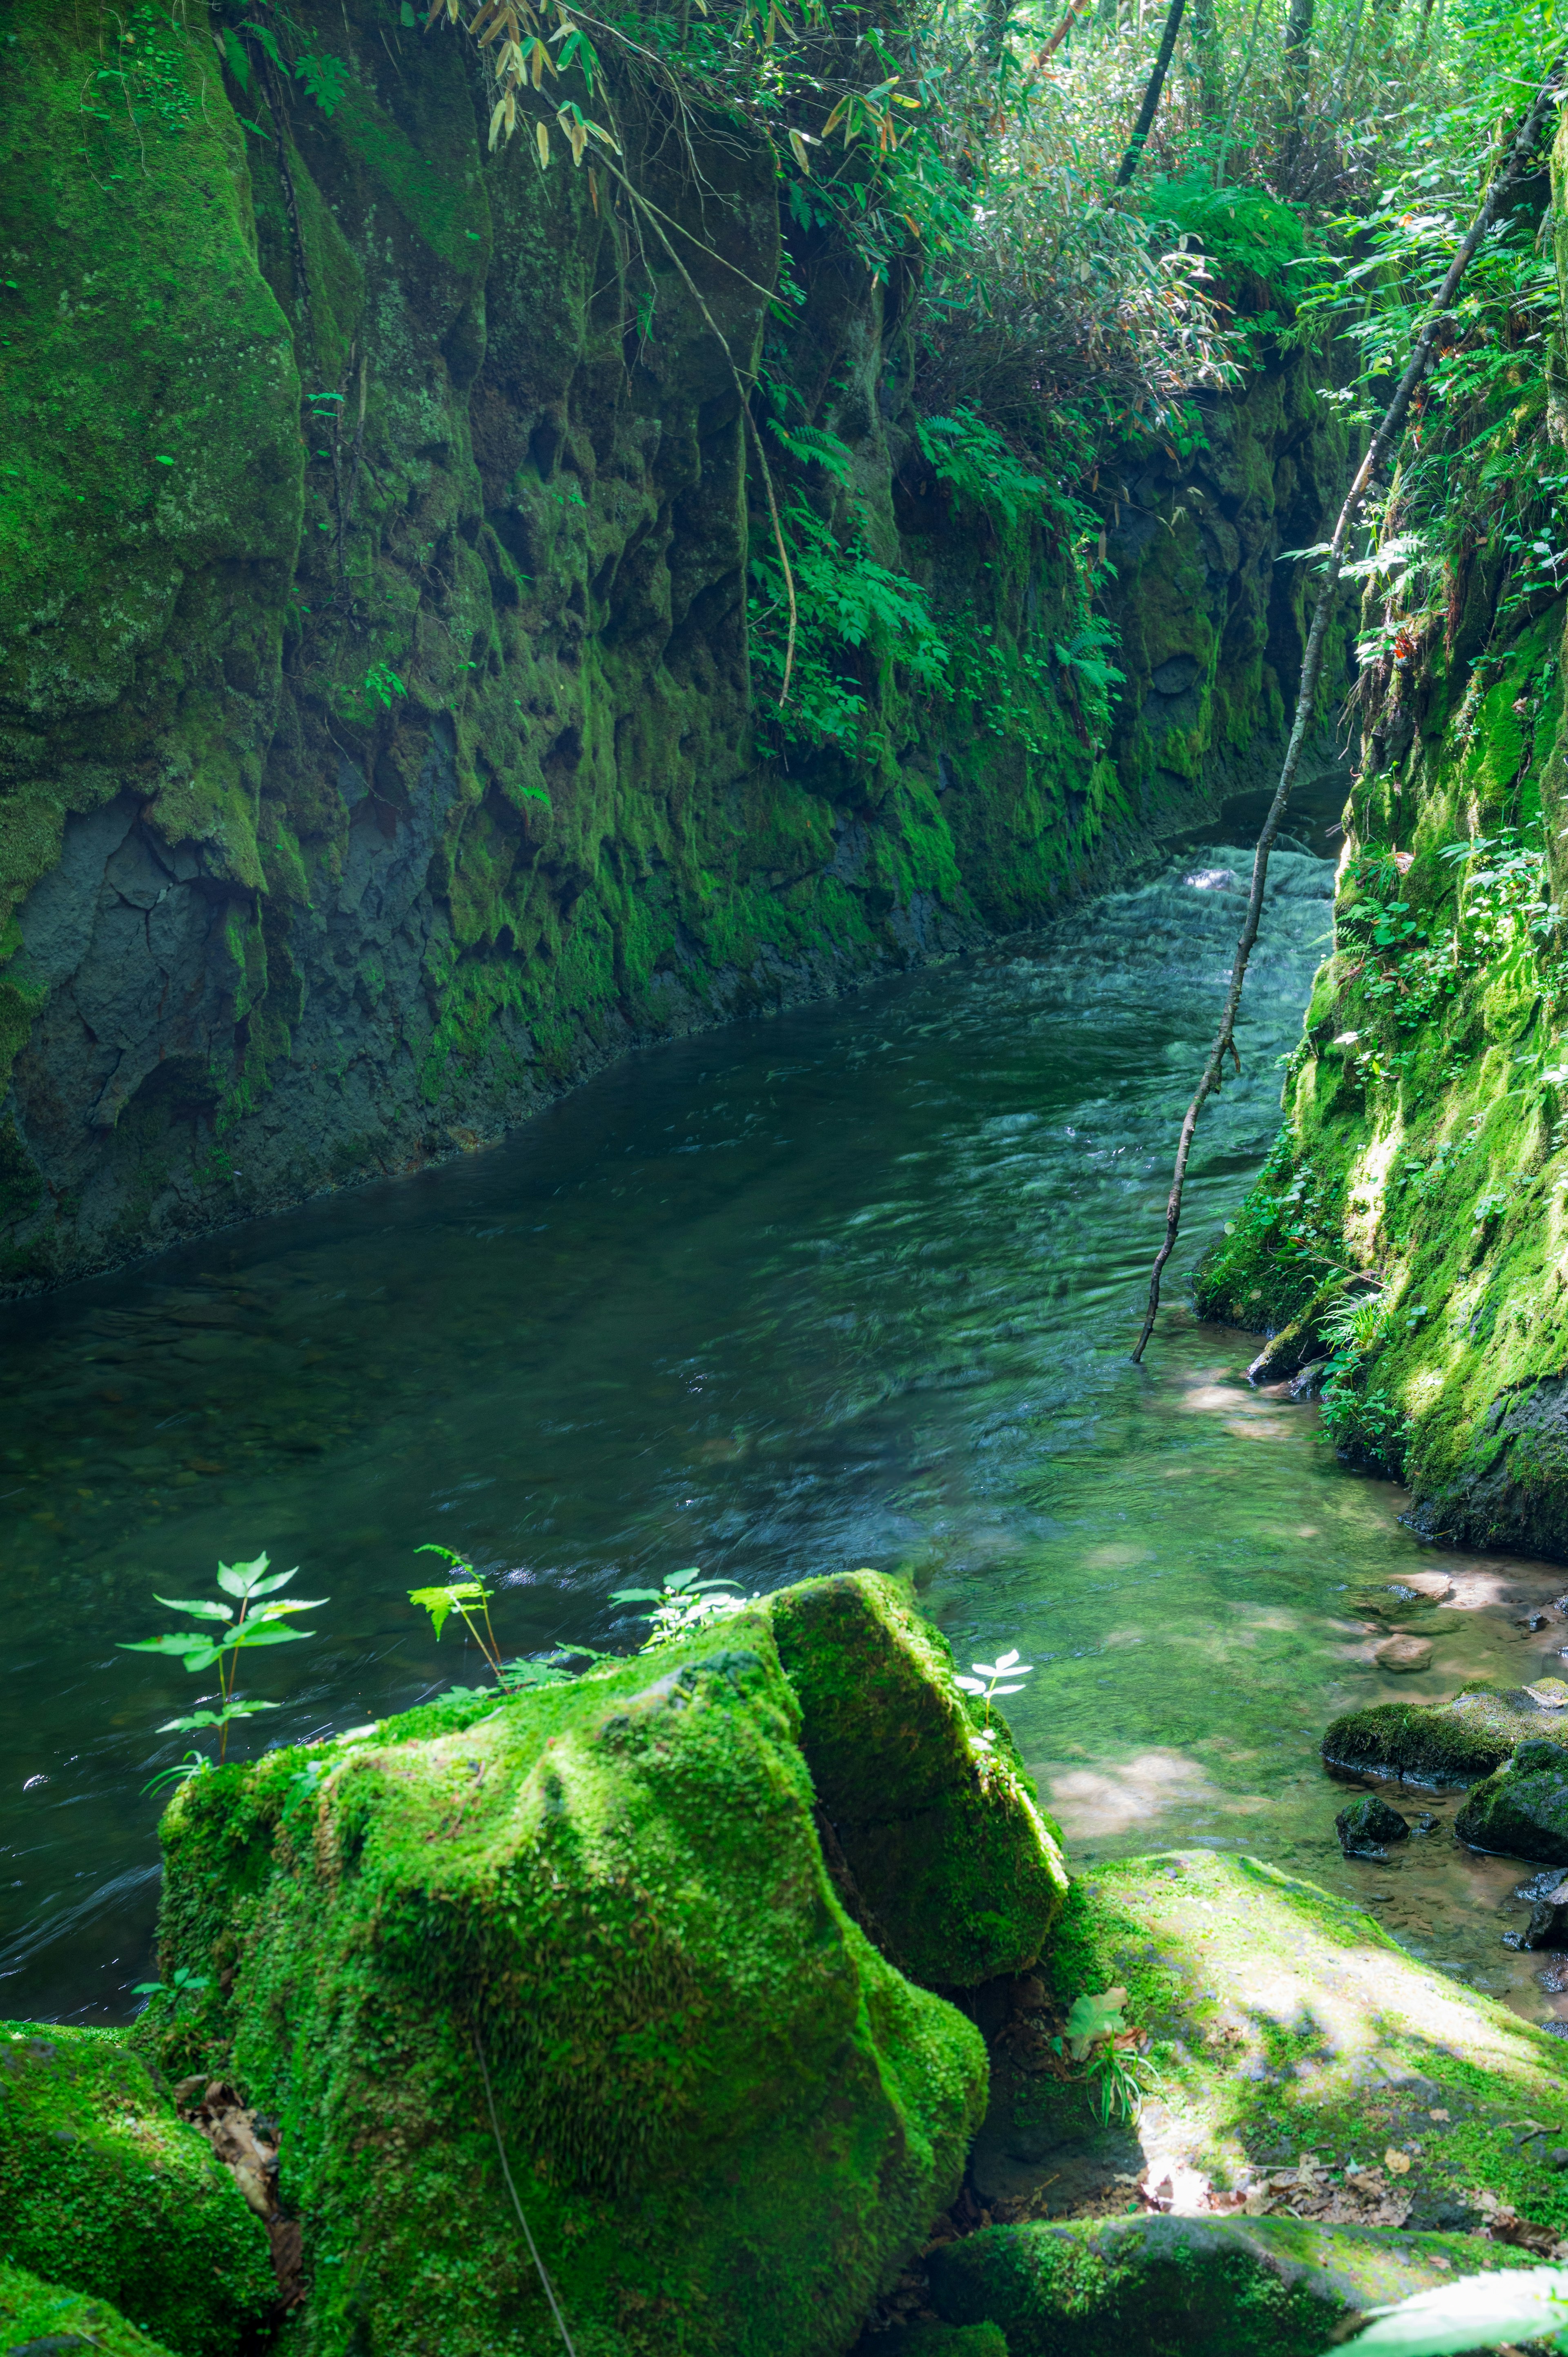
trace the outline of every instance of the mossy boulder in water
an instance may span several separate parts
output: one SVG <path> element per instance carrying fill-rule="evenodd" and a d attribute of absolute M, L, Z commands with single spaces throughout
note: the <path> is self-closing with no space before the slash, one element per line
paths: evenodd
<path fill-rule="evenodd" d="M 266 2233 L 201 2134 L 181 2122 L 143 2063 L 113 2031 L 11 2023 L 0 2028 L 0 2231 L 9 2260 L 84 2295 L 112 2302 L 186 2357 L 223 2357 L 248 2345 L 276 2298 Z"/>
<path fill-rule="evenodd" d="M 1536 1739 L 1520 1744 L 1506 1766 L 1474 1789 L 1455 1821 L 1458 1837 L 1473 1847 L 1568 1867 L 1568 1754 L 1560 1742 Z"/>
<path fill-rule="evenodd" d="M 303 2217 L 311 2357 L 383 2348 L 411 2357 L 529 2357 L 555 2346 L 554 2328 L 509 2198 L 486 2100 L 487 2072 L 513 2180 L 578 2347 L 602 2357 L 685 2351 L 693 2357 L 811 2357 L 841 2350 L 958 2187 L 987 2087 L 983 2042 L 955 2007 L 902 1978 L 845 1912 L 822 1859 L 796 1694 L 780 1663 L 769 1608 L 758 1605 L 674 1647 L 509 1699 L 454 1698 L 387 1723 L 371 1738 L 265 1758 L 193 1779 L 165 1817 L 164 1958 L 216 1975 L 199 2014 L 156 2030 L 172 2064 L 221 2067 L 281 2124 L 282 2199 Z"/>
<path fill-rule="evenodd" d="M 1322 1738 L 1322 1755 L 1328 1767 L 1388 1773 L 1419 1783 L 1463 1785 L 1490 1775 L 1528 1738 L 1568 1744 L 1568 1715 L 1542 1710 L 1524 1689 L 1502 1689 L 1477 1682 L 1443 1705 L 1389 1703 L 1346 1712 L 1332 1722 Z"/>
<path fill-rule="evenodd" d="M 1396 2248 L 1377 2230 L 1305 2225 L 1291 2221 L 1158 2216 L 994 2227 L 937 2251 L 929 2265 L 934 2297 L 942 2315 L 959 2321 L 991 2319 L 1004 2327 L 1009 2357 L 1125 2357 L 1134 2350 L 1159 2352 L 1159 2357 L 1319 2357 L 1348 2321 L 1464 2274 L 1528 2264 L 1527 2256 L 1468 2236 L 1405 2235 Z"/>
<path fill-rule="evenodd" d="M 1042 1819 L 1009 1731 L 997 1715 L 983 1731 L 956 1684 L 948 1642 L 913 1609 L 906 1591 L 890 1579 L 861 1572 L 800 1584 L 773 1599 L 772 1617 L 780 1659 L 802 1706 L 804 1749 L 817 1798 L 864 1907 L 864 1926 L 908 1976 L 929 1985 L 970 1986 L 1002 1974 L 1017 1974 L 1036 1960 L 1067 1890 L 1067 1876 L 1057 1843 Z"/>
<path fill-rule="evenodd" d="M 67 2357 L 67 2352 L 102 2352 L 102 2357 L 173 2357 L 166 2343 L 155 2341 L 104 2301 L 90 2298 L 60 2283 L 42 2280 L 16 2266 L 0 2262 L 0 2346 L 8 2357 Z"/>

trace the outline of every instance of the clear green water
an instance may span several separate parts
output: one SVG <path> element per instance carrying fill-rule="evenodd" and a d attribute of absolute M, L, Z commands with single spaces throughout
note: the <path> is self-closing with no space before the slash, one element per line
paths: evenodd
<path fill-rule="evenodd" d="M 690 1563 L 757 1588 L 857 1564 L 908 1568 L 961 1653 L 1020 1645 L 1036 1667 L 1014 1719 L 1081 1857 L 1181 1841 L 1254 1847 L 1375 1900 L 1402 1937 L 1538 2014 L 1555 2005 L 1499 1943 L 1520 1867 L 1467 1858 L 1441 1824 L 1389 1868 L 1344 1864 L 1316 1747 L 1326 1719 L 1352 1697 L 1448 1691 L 1461 1676 L 1543 1664 L 1509 1626 L 1506 1598 L 1553 1594 L 1564 1577 L 1543 1566 L 1468 1566 L 1426 1677 L 1383 1680 L 1346 1594 L 1434 1559 L 1398 1525 L 1399 1492 L 1346 1472 L 1316 1440 L 1314 1412 L 1248 1389 L 1251 1339 L 1198 1326 L 1176 1304 L 1142 1371 L 1125 1357 L 1162 1212 L 1171 1143 L 1234 940 L 1245 855 L 1206 847 L 1175 861 L 1165 877 L 977 961 L 629 1060 L 486 1157 L 317 1204 L 4 1316 L 0 1382 L 0 1587 L 7 1614 L 0 1764 L 0 2007 L 9 2014 L 121 2018 L 147 1967 L 156 1889 L 156 1805 L 138 1788 L 184 1744 L 154 1733 L 203 1683 L 114 1643 L 169 1625 L 152 1595 L 199 1593 L 217 1562 L 267 1550 L 326 1598 L 316 1644 L 263 1656 L 252 1687 L 284 1703 L 253 1739 L 294 1739 L 368 1720 L 478 1671 L 450 1632 L 439 1648 L 403 1592 L 428 1574 L 419 1540 L 452 1545 L 499 1577 L 502 1645 L 521 1654 L 564 1638 L 631 1642 L 608 1591 Z M 1246 1071 L 1206 1117 L 1184 1254 L 1188 1264 L 1260 1160 L 1276 1122 L 1279 1074 L 1328 924 L 1326 864 L 1280 857 L 1241 1039 Z"/>

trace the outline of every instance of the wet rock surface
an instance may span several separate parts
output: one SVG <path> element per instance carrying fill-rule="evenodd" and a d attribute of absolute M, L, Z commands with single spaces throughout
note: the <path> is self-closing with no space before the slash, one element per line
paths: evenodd
<path fill-rule="evenodd" d="M 1541 1859 L 1568 1867 L 1568 1756 L 1560 1741 L 1531 1739 L 1520 1743 L 1509 1763 L 1475 1788 L 1455 1823 L 1458 1837 L 1477 1848 Z"/>
<path fill-rule="evenodd" d="M 1406 1819 L 1376 1795 L 1369 1794 L 1340 1810 L 1336 1818 L 1336 1826 L 1342 1850 L 1347 1857 L 1381 1858 L 1389 1845 L 1408 1840 L 1411 1828 Z"/>

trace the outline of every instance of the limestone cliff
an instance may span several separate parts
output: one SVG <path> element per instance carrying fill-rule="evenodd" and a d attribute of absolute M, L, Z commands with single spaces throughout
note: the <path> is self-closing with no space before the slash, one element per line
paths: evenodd
<path fill-rule="evenodd" d="M 1082 597 L 1064 532 L 961 505 L 925 463 L 911 401 L 910 273 L 879 285 L 826 240 L 790 252 L 801 307 L 769 307 L 785 251 L 771 156 L 714 128 L 698 187 L 645 144 L 639 166 L 690 249 L 690 282 L 657 250 L 639 257 L 607 181 L 484 141 L 484 91 L 469 42 L 418 33 L 393 0 L 301 0 L 293 16 L 333 63 L 330 112 L 246 34 L 243 9 L 70 11 L 25 0 L 11 11 L 2 156 L 6 531 L 0 555 L 0 1285 L 25 1292 L 325 1187 L 479 1145 L 627 1045 L 822 990 L 1033 916 L 1193 814 L 1283 708 L 1300 642 L 1299 591 L 1271 575 L 1278 547 L 1313 539 L 1337 472 L 1341 440 L 1301 355 L 1270 362 L 1240 399 L 1213 403 L 1206 447 L 1113 454 L 1099 477 L 1128 683 L 1108 737 L 1060 657 Z M 747 373 L 762 362 L 850 455 L 849 499 L 876 559 L 917 585 L 966 657 L 961 689 L 935 703 L 894 663 L 860 663 L 870 728 L 858 756 L 781 742 L 752 673 L 747 574 L 761 514 L 735 381 L 714 328 Z"/>

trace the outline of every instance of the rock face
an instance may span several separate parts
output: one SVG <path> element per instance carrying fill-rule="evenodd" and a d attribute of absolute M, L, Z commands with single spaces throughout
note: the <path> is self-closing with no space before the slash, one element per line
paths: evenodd
<path fill-rule="evenodd" d="M 1200 1314 L 1273 1329 L 1307 1315 L 1342 1268 L 1376 1269 L 1383 1287 L 1376 1327 L 1325 1405 L 1331 1435 L 1345 1457 L 1409 1483 L 1414 1528 L 1467 1547 L 1568 1557 L 1568 1385 L 1561 1304 L 1568 1152 L 1559 1063 L 1532 1035 L 1540 1009 L 1560 1003 L 1555 926 L 1533 932 L 1525 905 L 1560 907 L 1568 883 L 1568 715 L 1563 692 L 1565 600 L 1522 596 L 1500 549 L 1483 560 L 1477 538 L 1464 541 L 1427 611 L 1448 617 L 1441 631 L 1413 612 L 1384 618 L 1406 630 L 1411 658 L 1364 673 L 1362 775 L 1378 782 L 1347 825 L 1333 951 L 1319 972 L 1284 1094 L 1285 1124 L 1265 1172 L 1197 1276 Z M 1500 393 L 1487 425 L 1468 414 L 1462 430 L 1469 454 L 1445 449 L 1447 499 L 1471 501 L 1466 466 L 1518 481 L 1558 461 L 1546 383 L 1563 370 L 1568 292 L 1568 127 L 1558 124 L 1549 209 L 1543 174 L 1530 200 L 1553 229 L 1558 283 L 1550 364 L 1534 379 L 1528 413 Z M 1497 840 L 1500 827 L 1519 830 L 1507 882 L 1455 846 Z M 1392 939 L 1375 913 L 1397 904 L 1401 935 Z M 1417 943 L 1450 942 L 1447 967 Z"/>
<path fill-rule="evenodd" d="M 1475 1847 L 1568 1867 L 1568 1755 L 1560 1742 L 1530 1739 L 1520 1745 L 1508 1764 L 1473 1790 L 1455 1822 L 1457 1836 Z"/>
<path fill-rule="evenodd" d="M 1341 1847 L 1347 1857 L 1382 1857 L 1389 1844 L 1403 1841 L 1409 1838 L 1410 1827 L 1405 1818 L 1377 1796 L 1369 1794 L 1337 1813 L 1335 1823 Z"/>
<path fill-rule="evenodd" d="M 178 2121 L 173 2104 L 117 2032 L 12 2024 L 0 2028 L 0 2215 L 7 2255 L 18 2266 L 116 2306 L 183 2357 L 235 2357 L 273 2309 L 275 2287 L 265 2233 L 201 2135 Z M 0 2277 L 0 2303 L 16 2290 Z"/>
<path fill-rule="evenodd" d="M 1034 1964 L 1067 1890 L 1067 1875 L 1054 1837 L 1043 1823 L 1009 1731 L 997 1714 L 987 1737 L 955 1684 L 947 1641 L 912 1610 L 902 1589 L 872 1573 L 797 1585 L 776 1598 L 771 1615 L 780 1657 L 804 1713 L 802 1744 L 821 1812 L 850 1877 L 850 1903 L 860 1903 L 864 1928 L 908 1976 L 930 1986 L 970 1986 Z"/>
<path fill-rule="evenodd" d="M 34 1288 L 336 1183 L 478 1146 L 627 1046 L 832 988 L 1026 919 L 1210 807 L 1215 771 L 1281 724 L 1301 645 L 1300 585 L 1275 554 L 1316 540 L 1339 479 L 1344 436 L 1299 353 L 1263 369 L 1243 401 L 1214 404 L 1207 447 L 1179 460 L 1151 440 L 1101 488 L 1126 617 L 1113 748 L 1053 651 L 1079 627 L 1076 565 L 1052 527 L 957 504 L 919 451 L 908 304 L 832 245 L 793 256 L 806 304 L 788 331 L 768 311 L 783 250 L 777 163 L 726 132 L 691 173 L 643 158 L 636 92 L 617 96 L 636 169 L 690 236 L 693 282 L 743 370 L 766 367 L 847 453 L 848 490 L 773 451 L 782 497 L 809 496 L 918 588 L 952 655 L 953 696 L 923 703 L 895 660 L 858 662 L 864 741 L 782 744 L 762 689 L 747 609 L 753 532 L 739 405 L 723 350 L 673 271 L 657 273 L 657 332 L 628 334 L 650 289 L 586 172 L 539 172 L 526 138 L 487 151 L 485 91 L 466 34 L 390 24 L 383 0 L 295 0 L 289 34 L 342 72 L 330 115 L 239 31 L 245 87 L 218 62 L 206 19 L 175 17 L 113 67 L 86 133 L 79 90 L 104 70 L 95 27 L 43 0 L 18 0 L 5 122 L 13 338 L 4 391 L 7 446 L 27 456 L 0 569 L 0 1287 Z"/>
<path fill-rule="evenodd" d="M 1478 1681 L 1443 1705 L 1386 1704 L 1344 1713 L 1331 1723 L 1322 1740 L 1322 1756 L 1329 1768 L 1376 1770 L 1432 1785 L 1468 1784 L 1491 1774 L 1525 1741 L 1539 1740 L 1553 1745 L 1568 1742 L 1568 1729 L 1561 1714 L 1541 1708 L 1525 1689 L 1500 1689 Z"/>
<path fill-rule="evenodd" d="M 949 1980 L 1039 1943 L 1062 1897 L 1059 1861 L 1012 1764 L 966 1763 L 950 1670 L 892 1583 L 856 1574 L 753 1607 L 679 1645 L 501 1702 L 481 1697 L 428 1706 L 360 1739 L 199 1776 L 167 1812 L 162 1955 L 213 1972 L 200 2011 L 147 2024 L 170 2068 L 220 2067 L 281 2126 L 283 2204 L 300 2212 L 311 2297 L 301 2344 L 317 2357 L 383 2348 L 460 2357 L 545 2350 L 553 2327 L 508 2201 L 485 2086 L 535 2239 L 578 2343 L 603 2352 L 745 2352 L 747 2357 L 832 2357 L 956 2190 L 986 2093 L 985 2048 L 962 2014 L 896 1972 L 848 1915 L 824 1863 L 808 1763 L 864 1755 L 859 1784 L 924 1813 L 936 1864 L 923 1888 L 934 1915 L 923 1960 Z M 880 1899 L 879 1840 L 902 1856 L 897 1815 L 854 1821 L 851 1852 Z M 977 1912 L 961 1837 L 988 1857 L 1001 1900 L 993 1921 Z M 844 1631 L 857 1676 L 832 1684 L 822 1663 L 829 1633 Z"/>
<path fill-rule="evenodd" d="M 993 2227 L 934 2253 L 929 2272 L 940 2314 L 959 2323 L 983 2317 L 1004 2327 L 1009 2357 L 1117 2357 L 1135 2350 L 1158 2350 L 1163 2357 L 1316 2357 L 1366 2311 L 1468 2274 L 1530 2264 L 1527 2256 L 1463 2235 L 1402 2236 L 1396 2250 L 1376 2231 L 1300 2225 L 1290 2221 L 1154 2217 Z"/>

